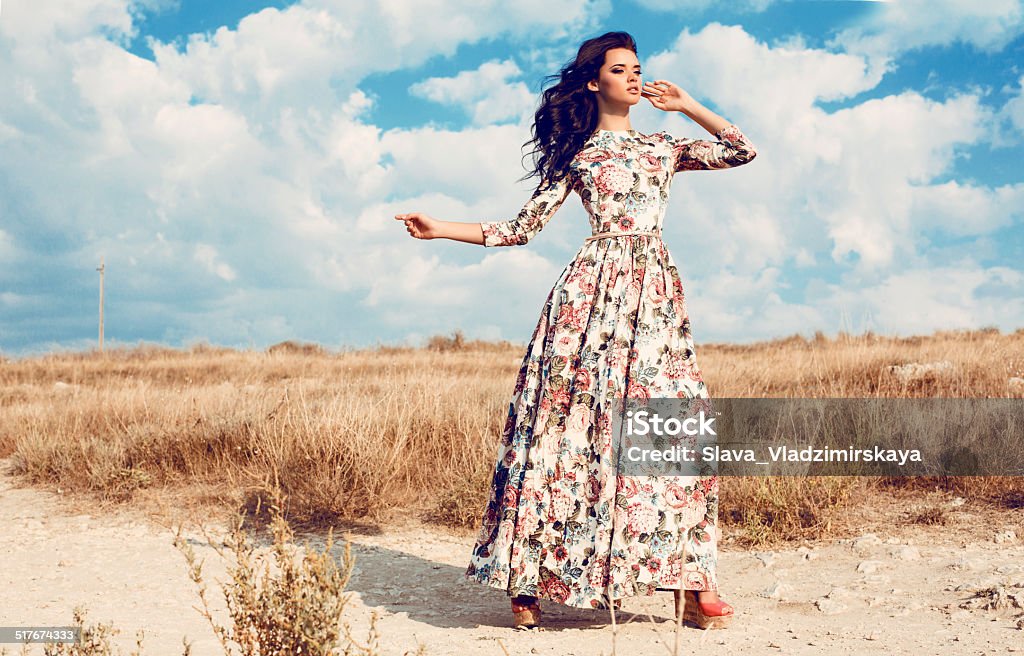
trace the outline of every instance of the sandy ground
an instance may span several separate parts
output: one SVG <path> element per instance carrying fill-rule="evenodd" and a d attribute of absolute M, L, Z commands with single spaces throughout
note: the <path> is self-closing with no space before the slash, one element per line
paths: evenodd
<path fill-rule="evenodd" d="M 894 525 L 887 531 L 860 532 L 854 537 L 784 549 L 753 551 L 729 547 L 728 535 L 720 550 L 721 593 L 738 611 L 732 627 L 722 630 L 681 629 L 679 653 L 747 654 L 998 654 L 1024 651 L 1024 511 L 976 508 L 962 499 L 946 500 L 951 520 L 947 525 Z M 69 625 L 75 604 L 88 608 L 87 622 L 110 622 L 121 631 L 115 641 L 128 653 L 138 629 L 144 630 L 143 654 L 181 654 L 183 636 L 193 643 L 193 655 L 223 654 L 209 624 L 194 607 L 200 603 L 182 555 L 172 544 L 173 531 L 136 511 L 121 510 L 96 516 L 76 511 L 55 492 L 21 487 L 7 472 L 8 462 L 0 459 L 0 626 Z M 375 534 L 351 535 L 357 566 L 349 587 L 354 599 L 347 614 L 357 637 L 365 637 L 371 611 L 378 613 L 383 654 L 411 654 L 421 643 L 429 654 L 611 654 L 613 637 L 617 654 L 671 654 L 674 637 L 670 593 L 626 600 L 614 634 L 608 613 L 545 605 L 545 629 L 519 632 L 511 628 L 506 595 L 463 579 L 473 539 L 409 524 Z M 215 579 L 225 580 L 225 565 L 200 532 L 188 534 L 211 583 L 211 597 L 224 608 Z"/>

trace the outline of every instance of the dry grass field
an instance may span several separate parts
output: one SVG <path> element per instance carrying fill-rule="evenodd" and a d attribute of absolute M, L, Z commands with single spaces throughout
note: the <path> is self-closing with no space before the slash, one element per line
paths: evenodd
<path fill-rule="evenodd" d="M 277 480 L 289 498 L 286 516 L 299 527 L 385 523 L 400 516 L 472 530 L 482 510 L 497 444 L 525 345 L 466 341 L 458 334 L 433 338 L 427 347 L 329 351 L 314 345 L 286 342 L 262 351 L 245 351 L 199 345 L 180 350 L 151 346 L 0 360 L 0 457 L 12 457 L 17 473 L 83 504 L 128 503 L 197 510 L 255 508 Z M 797 336 L 749 345 L 697 344 L 698 360 L 713 397 L 1021 397 L 1024 392 L 1024 329 L 1009 335 L 992 329 L 896 339 L 871 335 L 805 338 Z M 910 495 L 942 489 L 1008 509 L 1024 505 L 1022 479 L 989 477 L 912 479 L 847 477 L 775 478 L 729 478 L 721 490 L 721 522 L 738 528 L 742 543 L 763 544 L 806 537 L 827 537 L 841 531 L 846 511 L 877 495 Z M 920 523 L 942 523 L 941 510 L 910 518 Z"/>

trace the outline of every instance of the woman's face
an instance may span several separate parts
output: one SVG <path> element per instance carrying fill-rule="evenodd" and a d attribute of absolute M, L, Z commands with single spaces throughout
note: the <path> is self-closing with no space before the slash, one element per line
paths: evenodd
<path fill-rule="evenodd" d="M 599 100 L 609 105 L 634 105 L 640 101 L 642 88 L 641 69 L 638 58 L 634 52 L 627 48 L 616 48 L 606 51 L 604 63 L 599 70 L 599 78 L 586 84 L 589 90 L 597 92 Z"/>

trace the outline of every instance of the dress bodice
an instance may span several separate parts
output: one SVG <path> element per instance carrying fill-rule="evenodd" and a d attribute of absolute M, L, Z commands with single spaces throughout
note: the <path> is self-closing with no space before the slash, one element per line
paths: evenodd
<path fill-rule="evenodd" d="M 539 188 L 514 220 L 481 223 L 485 246 L 509 246 L 525 244 L 541 230 L 572 190 L 576 190 L 589 217 L 593 234 L 615 232 L 660 231 L 669 198 L 669 190 L 674 174 L 679 171 L 729 168 L 747 163 L 756 156 L 756 149 L 735 125 L 730 124 L 717 132 L 715 141 L 675 137 L 664 131 L 647 135 L 634 130 L 617 131 L 595 130 L 571 162 L 568 174 L 560 181 Z"/>

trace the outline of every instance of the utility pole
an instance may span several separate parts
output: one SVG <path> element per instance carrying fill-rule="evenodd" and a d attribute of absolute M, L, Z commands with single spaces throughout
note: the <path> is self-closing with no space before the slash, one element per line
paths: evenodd
<path fill-rule="evenodd" d="M 101 257 L 101 265 L 96 269 L 100 274 L 99 299 L 99 351 L 103 353 L 104 324 L 103 323 L 103 309 L 104 291 L 103 287 L 105 266 L 103 258 Z"/>

